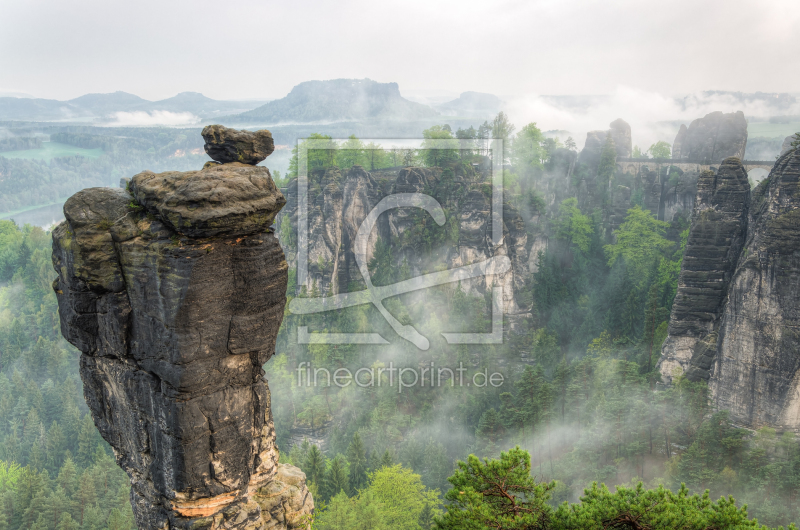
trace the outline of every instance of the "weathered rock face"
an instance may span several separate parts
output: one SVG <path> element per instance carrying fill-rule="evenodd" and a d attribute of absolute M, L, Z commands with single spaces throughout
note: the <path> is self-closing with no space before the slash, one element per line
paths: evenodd
<path fill-rule="evenodd" d="M 684 372 L 691 380 L 708 379 L 712 399 L 718 408 L 729 411 L 734 422 L 753 429 L 764 426 L 800 432 L 800 279 L 800 152 L 793 150 L 781 156 L 768 177 L 752 193 L 752 198 L 746 201 L 746 178 L 736 160 L 726 159 L 717 175 L 705 172 L 698 181 L 698 198 L 669 327 L 669 336 L 664 344 L 660 366 L 662 377 L 668 381 L 676 373 Z"/>
<path fill-rule="evenodd" d="M 357 231 L 368 214 L 386 195 L 398 193 L 429 193 L 434 189 L 444 190 L 441 205 L 457 217 L 452 233 L 458 238 L 436 243 L 443 250 L 432 257 L 412 234 L 419 223 L 433 223 L 428 214 L 417 208 L 399 208 L 390 210 L 380 216 L 368 242 L 366 260 L 371 259 L 378 239 L 385 241 L 399 258 L 398 269 L 405 259 L 415 277 L 433 260 L 452 268 L 478 262 L 497 255 L 507 255 L 511 261 L 511 270 L 496 277 L 482 277 L 461 281 L 465 292 L 482 293 L 496 281 L 503 283 L 506 313 L 528 310 L 518 306 L 515 295 L 529 275 L 530 247 L 522 218 L 508 203 L 503 208 L 503 242 L 497 247 L 491 241 L 491 200 L 483 183 L 456 176 L 452 182 L 444 182 L 441 168 L 412 167 L 368 172 L 358 165 L 346 170 L 336 168 L 314 171 L 309 177 L 308 228 L 308 275 L 306 287 L 310 290 L 315 282 L 320 292 L 346 293 L 352 284 L 363 285 L 363 279 L 356 262 L 354 245 Z M 297 180 L 291 182 L 287 190 L 287 206 L 278 218 L 281 224 L 288 218 L 294 232 L 297 222 Z M 286 241 L 283 248 L 292 248 L 292 244 Z"/>
<path fill-rule="evenodd" d="M 720 321 L 733 270 L 744 242 L 747 225 L 747 209 L 750 191 L 747 175 L 739 159 L 729 158 L 724 161 L 717 174 L 710 171 L 702 172 L 697 182 L 697 192 L 690 230 L 669 325 L 668 336 L 662 348 L 660 367 L 662 379 L 669 382 L 675 374 L 686 374 L 691 380 L 708 379 L 715 353 Z"/>
<path fill-rule="evenodd" d="M 632 152 L 632 138 L 630 125 L 622 119 L 618 119 L 610 123 L 610 129 L 593 131 L 588 132 L 584 148 L 581 152 L 579 161 L 590 166 L 595 166 L 599 163 L 600 155 L 609 135 L 614 143 L 616 152 L 618 157 L 626 158 L 631 156 Z"/>
<path fill-rule="evenodd" d="M 797 140 L 797 135 L 790 135 L 785 138 L 783 142 L 781 147 L 780 156 L 782 156 L 791 150 L 791 144 Z"/>
<path fill-rule="evenodd" d="M 796 150 L 784 155 L 776 164 L 769 177 L 754 190 L 748 218 L 747 239 L 732 280 L 720 330 L 710 387 L 713 399 L 719 408 L 729 410 L 733 421 L 754 428 L 765 426 L 800 432 L 800 152 Z"/>
<path fill-rule="evenodd" d="M 683 157 L 681 155 L 682 151 L 682 144 L 684 143 L 688 129 L 683 123 L 681 125 L 672 146 L 672 153 L 671 155 L 674 160 L 679 160 Z"/>
<path fill-rule="evenodd" d="M 99 431 L 115 451 L 118 463 L 131 476 L 131 500 L 139 529 L 255 529 L 303 527 L 302 518 L 314 508 L 302 473 L 294 467 L 279 465 L 270 407 L 270 397 L 262 366 L 273 354 L 285 303 L 287 263 L 269 224 L 285 202 L 266 169 L 234 163 L 215 166 L 199 172 L 154 174 L 147 172 L 134 176 L 128 189 L 93 188 L 81 191 L 65 202 L 65 221 L 53 231 L 53 263 L 59 278 L 53 283 L 58 298 L 63 336 L 82 351 L 80 368 L 86 400 Z"/>
<path fill-rule="evenodd" d="M 747 123 L 742 111 L 731 113 L 713 112 L 702 118 L 694 120 L 686 130 L 682 125 L 673 144 L 673 159 L 679 159 L 698 164 L 717 164 L 727 157 L 737 157 L 743 160 L 747 142 Z"/>
<path fill-rule="evenodd" d="M 274 143 L 270 130 L 261 130 L 254 132 L 234 130 L 220 125 L 210 125 L 203 128 L 202 135 L 205 141 L 204 147 L 206 152 L 213 160 L 223 163 L 237 162 L 254 165 L 266 159 L 274 150 Z"/>

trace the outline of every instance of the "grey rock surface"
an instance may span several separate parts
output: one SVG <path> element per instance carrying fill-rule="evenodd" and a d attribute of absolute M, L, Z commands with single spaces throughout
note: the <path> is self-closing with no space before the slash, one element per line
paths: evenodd
<path fill-rule="evenodd" d="M 503 241 L 498 247 L 491 242 L 491 191 L 477 174 L 473 180 L 455 175 L 453 182 L 446 181 L 440 168 L 409 167 L 370 171 L 358 166 L 345 170 L 335 168 L 315 171 L 309 176 L 308 201 L 308 275 L 306 287 L 310 290 L 315 282 L 320 292 L 345 293 L 353 285 L 363 285 L 363 278 L 356 263 L 354 244 L 357 231 L 368 214 L 389 193 L 426 193 L 439 188 L 440 205 L 454 216 L 453 239 L 435 245 L 444 249 L 435 257 L 450 268 L 476 263 L 497 255 L 507 255 L 512 263 L 512 269 L 498 278 L 504 285 L 505 307 L 507 312 L 514 313 L 527 308 L 520 308 L 516 301 L 516 296 L 528 275 L 530 248 L 521 215 L 506 203 L 503 213 Z M 431 258 L 424 249 L 415 247 L 413 233 L 420 223 L 434 223 L 429 215 L 418 208 L 396 208 L 380 216 L 368 243 L 367 260 L 371 259 L 379 237 L 387 242 L 398 259 L 397 268 L 406 260 L 415 277 L 428 265 Z M 278 217 L 279 227 L 287 219 L 293 228 L 297 226 L 298 204 L 297 180 L 292 180 L 287 189 L 287 205 Z M 483 293 L 489 286 L 485 277 L 462 281 L 462 287 L 466 292 Z M 285 249 L 293 249 L 295 245 L 291 240 L 281 241 Z"/>
<path fill-rule="evenodd" d="M 708 113 L 705 117 L 694 120 L 685 131 L 681 128 L 673 144 L 673 158 L 678 158 L 689 162 L 701 164 L 718 164 L 728 157 L 744 158 L 747 141 L 747 122 L 742 111 L 730 113 L 718 112 Z M 676 148 L 680 156 L 675 154 Z"/>
<path fill-rule="evenodd" d="M 195 173 L 139 174 L 130 185 L 146 203 L 145 208 L 125 189 L 93 188 L 76 193 L 64 206 L 66 220 L 53 231 L 53 264 L 58 276 L 53 286 L 58 299 L 63 336 L 82 351 L 80 367 L 86 401 L 101 435 L 113 447 L 118 463 L 131 476 L 131 503 L 140 529 L 278 529 L 306 527 L 302 520 L 314 508 L 302 473 L 294 467 L 278 465 L 269 394 L 262 366 L 273 354 L 286 299 L 287 263 L 269 223 L 285 202 L 263 168 L 228 164 Z M 256 214 L 229 213 L 237 207 Z"/>
<path fill-rule="evenodd" d="M 792 143 L 797 140 L 797 135 L 790 135 L 785 138 L 781 146 L 780 156 L 782 156 L 788 152 L 791 148 Z"/>
<path fill-rule="evenodd" d="M 228 128 L 221 125 L 208 125 L 202 131 L 202 135 L 205 140 L 204 150 L 213 160 L 223 163 L 238 162 L 250 165 L 255 165 L 264 160 L 274 151 L 274 143 L 270 130 L 261 130 L 253 132 Z"/>
<path fill-rule="evenodd" d="M 212 165 L 199 171 L 154 173 L 147 171 L 133 176 L 129 187 L 136 201 L 174 230 L 189 237 L 214 237 L 219 235 L 238 236 L 266 230 L 272 223 L 275 216 L 285 203 L 285 199 L 275 185 L 267 168 L 260 166 L 256 167 L 236 162 Z"/>
<path fill-rule="evenodd" d="M 746 201 L 745 176 L 731 159 L 725 161 L 717 174 L 704 172 L 698 181 L 698 196 L 676 297 L 669 325 L 669 335 L 663 346 L 660 367 L 662 378 L 668 382 L 674 375 L 685 374 L 691 380 L 708 379 L 711 398 L 717 408 L 729 411 L 731 420 L 740 425 L 754 429 L 767 426 L 783 431 L 800 432 L 800 279 L 800 151 L 786 152 L 777 162 L 769 176 L 757 186 Z"/>
<path fill-rule="evenodd" d="M 672 146 L 672 159 L 679 160 L 682 158 L 682 147 L 686 137 L 688 129 L 687 129 L 686 125 L 682 124 L 681 125 Z"/>
<path fill-rule="evenodd" d="M 718 173 L 703 171 L 697 180 L 697 194 L 676 295 L 668 328 L 668 336 L 663 345 L 660 365 L 661 379 L 669 383 L 675 375 L 686 374 L 690 380 L 708 380 L 715 355 L 719 327 L 731 277 L 743 245 L 747 226 L 747 211 L 750 195 L 750 188 L 747 175 L 739 159 L 730 157 L 722 163 Z"/>
<path fill-rule="evenodd" d="M 717 407 L 730 411 L 732 421 L 753 428 L 768 426 L 781 430 L 800 432 L 800 152 L 793 150 L 779 159 L 768 178 L 755 188 L 749 211 L 747 237 L 732 279 L 720 331 L 710 388 L 712 397 Z"/>
<path fill-rule="evenodd" d="M 632 150 L 631 129 L 629 124 L 621 119 L 617 119 L 609 124 L 610 128 L 607 130 L 588 131 L 584 147 L 579 156 L 579 161 L 592 167 L 596 167 L 599 162 L 602 150 L 609 136 L 613 141 L 617 157 L 621 157 L 626 158 L 631 156 Z"/>

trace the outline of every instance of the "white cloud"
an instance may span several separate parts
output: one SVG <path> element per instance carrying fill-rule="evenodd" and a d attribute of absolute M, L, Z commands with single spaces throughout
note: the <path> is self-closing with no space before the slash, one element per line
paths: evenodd
<path fill-rule="evenodd" d="M 740 110 L 748 117 L 765 117 L 773 115 L 800 114 L 800 102 L 788 108 L 779 108 L 763 100 L 743 101 L 731 94 L 691 94 L 683 100 L 659 93 L 626 86 L 618 86 L 612 94 L 595 98 L 584 108 L 571 107 L 537 95 L 508 98 L 507 112 L 518 128 L 530 122 L 535 122 L 541 130 L 570 130 L 580 149 L 588 131 L 607 129 L 611 121 L 621 118 L 629 123 L 632 129 L 633 144 L 645 148 L 660 139 L 672 143 L 679 126 L 677 122 L 690 122 L 713 111 L 732 112 Z"/>
<path fill-rule="evenodd" d="M 170 126 L 184 126 L 197 124 L 201 121 L 199 117 L 189 112 L 183 112 L 179 113 L 167 111 L 161 111 L 158 110 L 150 112 L 140 111 L 128 112 L 120 111 L 112 114 L 113 120 L 102 125 L 111 126 L 153 126 L 157 125 Z"/>

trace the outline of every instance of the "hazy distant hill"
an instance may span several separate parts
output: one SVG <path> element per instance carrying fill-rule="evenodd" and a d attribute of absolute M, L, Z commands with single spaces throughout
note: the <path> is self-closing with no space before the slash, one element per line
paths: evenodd
<path fill-rule="evenodd" d="M 435 106 L 445 115 L 470 116 L 492 116 L 498 113 L 502 108 L 502 100 L 498 97 L 492 94 L 468 91 L 463 93 L 457 99 Z"/>
<path fill-rule="evenodd" d="M 120 91 L 104 94 L 97 93 L 87 94 L 66 102 L 76 107 L 88 110 L 95 115 L 104 115 L 112 112 L 125 111 L 140 110 L 150 102 L 138 96 Z"/>
<path fill-rule="evenodd" d="M 87 116 L 92 116 L 90 112 L 65 102 L 50 99 L 5 97 L 0 97 L 0 120 L 52 120 L 75 119 Z"/>
<path fill-rule="evenodd" d="M 103 94 L 87 94 L 68 101 L 9 97 L 0 97 L 0 120 L 56 121 L 61 120 L 95 118 L 101 119 L 111 117 L 117 112 L 144 112 L 163 111 L 179 113 L 188 112 L 204 118 L 213 118 L 221 115 L 242 112 L 263 104 L 263 101 L 226 101 L 214 100 L 196 92 L 184 92 L 170 98 L 153 102 L 125 92 L 119 91 L 113 93 Z"/>
<path fill-rule="evenodd" d="M 359 80 L 351 79 L 339 79 L 335 80 L 303 82 L 294 87 L 286 97 L 273 101 L 253 110 L 234 116 L 225 117 L 228 122 L 249 122 L 296 123 L 352 121 L 376 119 L 421 119 L 437 116 L 437 112 L 428 106 L 412 102 L 402 97 L 397 83 L 381 83 L 368 79 Z"/>

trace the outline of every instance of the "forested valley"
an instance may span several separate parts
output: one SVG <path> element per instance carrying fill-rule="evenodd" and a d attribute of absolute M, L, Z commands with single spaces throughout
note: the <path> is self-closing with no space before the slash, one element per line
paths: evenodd
<path fill-rule="evenodd" d="M 387 301 L 387 308 L 404 324 L 415 323 L 431 341 L 430 347 L 298 344 L 298 326 L 353 333 L 390 329 L 374 308 L 366 305 L 309 317 L 285 312 L 275 355 L 266 365 L 281 461 L 303 469 L 317 505 L 313 525 L 315 529 L 544 528 L 778 528 L 800 520 L 800 447 L 794 434 L 740 428 L 709 404 L 707 384 L 680 378 L 664 386 L 657 366 L 674 300 L 689 228 L 687 214 L 660 221 L 648 208 L 648 198 L 636 175 L 619 171 L 612 141 L 604 143 L 593 166 L 579 159 L 575 142 L 546 137 L 533 122 L 516 132 L 503 113 L 477 128 L 428 127 L 424 138 L 452 142 L 447 150 L 416 150 L 366 144 L 356 137 L 309 155 L 309 193 L 317 195 L 342 184 L 352 171 L 396 171 L 410 166 L 438 171 L 425 191 L 439 201 L 453 220 L 471 192 L 489 196 L 493 186 L 486 180 L 487 138 L 503 138 L 509 146 L 502 176 L 505 211 L 525 213 L 523 231 L 532 239 L 546 237 L 548 244 L 534 251 L 530 276 L 517 288 L 517 303 L 529 316 L 508 316 L 502 344 L 450 346 L 438 334 L 443 330 L 489 329 L 490 290 L 480 296 L 459 284 L 443 285 Z M 128 530 L 134 528 L 127 478 L 95 427 L 82 397 L 77 351 L 61 337 L 53 281 L 50 234 L 38 228 L 0 220 L 0 469 L 0 530 Z M 0 158 L 0 211 L 55 201 L 82 187 L 113 184 L 144 169 L 198 169 L 205 160 L 191 136 L 176 130 L 141 130 L 141 137 L 101 138 L 76 130 L 51 134 L 52 141 L 113 153 L 115 158 L 66 158 L 43 162 Z M 379 241 L 368 265 L 374 283 L 381 286 L 442 269 L 447 248 L 463 240 L 457 221 L 435 226 L 420 215 L 397 241 Z M 383 384 L 309 385 L 302 365 L 330 370 L 399 367 L 466 367 L 468 386 L 449 380 L 402 389 L 377 373 Z M 288 213 L 275 225 L 290 264 L 288 298 L 317 297 L 333 290 L 333 262 L 311 263 L 312 287 L 297 286 L 296 229 Z M 670 159 L 669 145 L 662 141 L 637 153 L 653 160 L 651 168 L 674 186 L 682 184 L 683 172 L 659 160 Z M 285 178 L 275 180 L 284 191 L 297 186 L 298 148 Z M 510 516 L 508 502 L 491 500 L 510 493 L 520 500 L 519 515 Z M 481 374 L 502 373 L 502 385 L 488 384 Z M 631 189 L 624 201 L 609 190 Z M 422 257 L 409 264 L 409 248 Z M 164 153 L 181 154 L 165 164 Z"/>

